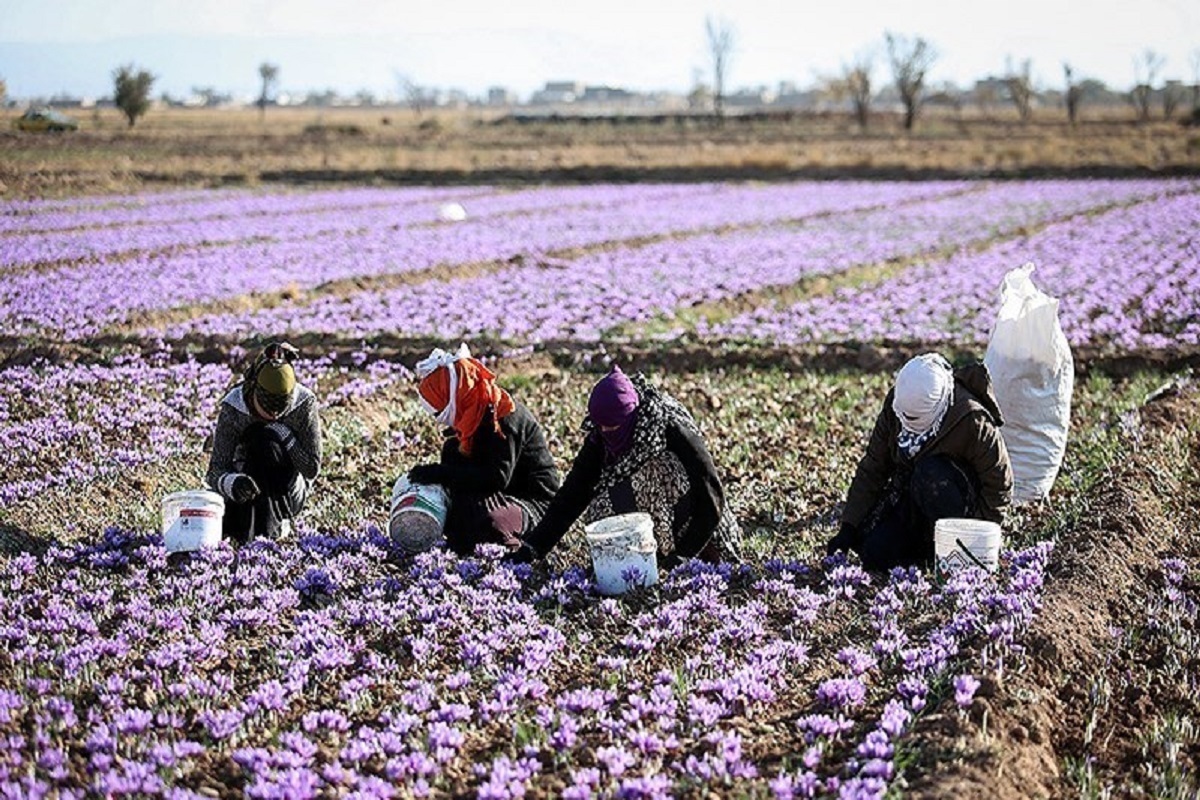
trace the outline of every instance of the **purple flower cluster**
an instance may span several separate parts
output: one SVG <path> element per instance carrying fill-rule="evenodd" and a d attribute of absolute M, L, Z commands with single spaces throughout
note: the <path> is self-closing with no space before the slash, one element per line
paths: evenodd
<path fill-rule="evenodd" d="M 55 332 L 72 339 L 90 336 L 141 311 L 168 308 L 250 293 L 313 287 L 335 279 L 409 272 L 438 266 L 514 260 L 545 261 L 544 253 L 642 238 L 760 224 L 904 201 L 949 192 L 956 184 L 882 184 L 838 183 L 756 187 L 723 184 L 660 186 L 603 186 L 539 189 L 480 198 L 469 203 L 471 215 L 465 222 L 427 224 L 436 202 L 331 210 L 313 219 L 312 214 L 252 215 L 182 224 L 192 233 L 184 235 L 172 227 L 109 228 L 65 233 L 88 251 L 102 234 L 114 236 L 123 251 L 99 259 L 56 246 L 42 234 L 0 237 L 0 260 L 10 274 L 0 289 L 0 324 L 15 333 Z M 32 270 L 14 268 L 49 262 L 66 262 L 65 266 Z"/>
<path fill-rule="evenodd" d="M 148 356 L 134 355 L 118 357 L 111 364 L 36 364 L 0 370 L 0 509 L 52 487 L 80 483 L 137 466 L 154 463 L 190 450 L 197 451 L 215 423 L 217 406 L 227 390 L 236 383 L 237 375 L 224 364 L 202 364 L 193 360 L 173 361 L 169 348 Z M 324 406 L 369 396 L 412 375 L 402 364 L 376 359 L 360 370 L 338 365 L 332 355 L 312 360 L 303 360 L 296 366 L 303 382 L 315 390 Z"/>
<path fill-rule="evenodd" d="M 671 572 L 654 592 L 624 601 L 598 597 L 582 569 L 538 579 L 497 564 L 495 547 L 463 561 L 437 551 L 400 563 L 378 530 L 331 535 L 302 530 L 296 543 L 257 542 L 235 554 L 223 547 L 168 565 L 159 537 L 111 530 L 95 545 L 0 561 L 0 635 L 5 688 L 0 691 L 0 796 L 138 795 L 188 797 L 222 783 L 253 797 L 394 796 L 471 793 L 504 798 L 557 790 L 565 796 L 667 797 L 708 787 L 735 794 L 878 796 L 894 783 L 896 745 L 937 684 L 1011 655 L 1035 608 L 1048 547 L 1008 554 L 1000 577 L 965 572 L 939 588 L 915 572 L 896 571 L 883 586 L 834 558 L 822 567 L 780 564 L 766 570 L 689 562 Z M 792 769 L 763 776 L 747 750 L 743 722 L 800 702 L 805 745 Z M 814 631 L 854 615 L 871 621 L 866 638 L 846 644 L 849 628 L 829 642 Z M 886 624 L 912 626 L 900 649 L 878 646 L 877 635 Z M 814 652 L 845 671 L 818 681 L 810 677 Z M 794 610 L 819 623 L 798 622 Z"/>
<path fill-rule="evenodd" d="M 537 261 L 476 278 L 437 280 L 389 291 L 322 298 L 301 308 L 287 307 L 201 318 L 172 327 L 165 334 L 171 337 L 194 333 L 240 337 L 265 329 L 370 337 L 385 332 L 414 336 L 467 337 L 486 335 L 510 341 L 536 342 L 554 339 L 597 340 L 615 326 L 671 316 L 678 309 L 767 287 L 790 285 L 805 277 L 841 272 L 854 266 L 937 253 L 1094 208 L 1166 191 L 1170 183 L 1029 182 L 982 186 L 970 191 L 920 201 L 898 195 L 882 209 L 858 210 L 867 195 L 850 187 L 825 191 L 839 211 L 796 223 L 729 232 L 704 233 L 634 248 L 616 247 L 565 262 Z M 629 227 L 620 214 L 610 215 L 610 239 Z M 728 225 L 740 221 L 735 207 L 722 210 Z M 789 209 L 794 216 L 815 207 L 811 198 L 806 206 Z M 701 228 L 698 219 L 685 227 Z"/>
<path fill-rule="evenodd" d="M 995 320 L 999 288 L 1005 273 L 1029 261 L 1038 266 L 1032 277 L 1041 290 L 1060 299 L 1059 315 L 1065 334 L 1073 344 L 1107 345 L 1121 350 L 1196 345 L 1200 340 L 1200 248 L 1194 238 L 1195 221 L 1200 215 L 1200 190 L 1193 184 L 1173 186 L 1167 195 L 1095 216 L 1083 216 L 1049 226 L 1046 230 L 977 252 L 963 250 L 946 259 L 932 260 L 878 285 L 843 290 L 781 310 L 764 308 L 748 312 L 716 328 L 712 333 L 786 343 L 854 340 L 985 341 Z"/>

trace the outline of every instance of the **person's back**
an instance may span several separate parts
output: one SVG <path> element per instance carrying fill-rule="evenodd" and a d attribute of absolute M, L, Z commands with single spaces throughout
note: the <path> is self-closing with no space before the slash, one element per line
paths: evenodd
<path fill-rule="evenodd" d="M 470 455 L 463 454 L 454 435 L 448 435 L 443 445 L 440 464 L 442 468 L 435 476 L 439 482 L 451 488 L 465 488 L 484 493 L 498 491 L 526 500 L 549 503 L 560 484 L 560 475 L 541 426 L 530 410 L 519 400 L 513 399 L 513 409 L 493 428 L 491 411 L 482 418 L 479 432 L 475 437 Z M 460 484 L 455 481 L 455 472 L 462 474 L 473 472 L 486 476 L 486 481 Z M 418 477 L 429 478 L 427 471 L 415 468 Z"/>

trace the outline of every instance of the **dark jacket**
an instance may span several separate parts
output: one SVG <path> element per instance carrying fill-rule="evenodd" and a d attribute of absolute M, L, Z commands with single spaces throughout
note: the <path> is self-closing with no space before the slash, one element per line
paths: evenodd
<path fill-rule="evenodd" d="M 230 499 L 229 489 L 232 478 L 241 471 L 241 443 L 249 426 L 265 424 L 250 411 L 246 403 L 244 388 L 240 385 L 230 390 L 223 399 L 214 433 L 212 450 L 205 483 L 213 490 Z M 293 435 L 287 446 L 288 453 L 297 470 L 310 484 L 318 475 L 322 457 L 322 437 L 316 397 L 306 386 L 298 385 L 293 393 L 288 407 L 275 422 L 287 427 Z"/>
<path fill-rule="evenodd" d="M 914 458 L 909 458 L 897 445 L 902 426 L 892 407 L 894 389 L 888 393 L 877 419 L 865 454 L 859 463 L 848 493 L 842 517 L 844 522 L 859 528 L 884 497 L 890 480 L 906 480 L 916 462 L 929 456 L 940 455 L 951 457 L 973 474 L 980 490 L 981 513 L 984 518 L 1000 523 L 1003 509 L 1010 504 L 1013 479 L 1008 453 L 999 430 L 1004 423 L 986 367 L 978 362 L 955 371 L 954 402 L 947 411 L 937 435 L 923 446 Z"/>
<path fill-rule="evenodd" d="M 683 425 L 673 422 L 666 427 L 666 446 L 680 461 L 688 477 L 691 512 L 686 518 L 675 517 L 676 529 L 672 531 L 676 554 L 684 558 L 696 557 L 711 540 L 725 509 L 725 498 L 713 460 L 700 436 Z M 594 499 L 604 463 L 604 446 L 595 433 L 588 435 L 573 462 L 567 477 L 538 525 L 525 539 L 537 554 L 545 554 L 552 550 Z"/>
<path fill-rule="evenodd" d="M 544 432 L 533 414 L 519 401 L 514 399 L 514 411 L 499 421 L 503 437 L 495 432 L 491 409 L 484 415 L 474 439 L 471 456 L 465 456 L 459 450 L 459 440 L 451 435 L 446 438 L 437 471 L 437 482 L 450 491 L 452 500 L 457 492 L 485 498 L 499 492 L 518 499 L 540 503 L 549 503 L 560 486 L 559 472 L 549 450 Z"/>

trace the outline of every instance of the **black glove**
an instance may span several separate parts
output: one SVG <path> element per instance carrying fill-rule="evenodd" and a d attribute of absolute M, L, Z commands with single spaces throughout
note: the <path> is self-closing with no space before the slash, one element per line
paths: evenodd
<path fill-rule="evenodd" d="M 441 484 L 443 481 L 443 470 L 441 464 L 424 464 L 415 466 L 409 470 L 407 477 L 410 483 L 428 485 Z"/>
<path fill-rule="evenodd" d="M 248 475 L 242 474 L 238 474 L 233 480 L 230 485 L 230 496 L 233 501 L 240 504 L 250 502 L 261 494 L 260 489 L 254 480 Z"/>
<path fill-rule="evenodd" d="M 501 561 L 502 564 L 528 564 L 540 559 L 540 555 L 527 543 L 523 542 L 518 548 L 511 550 L 502 556 Z"/>
<path fill-rule="evenodd" d="M 684 557 L 676 552 L 671 552 L 664 556 L 657 556 L 657 565 L 660 571 L 669 571 L 674 569 L 684 562 Z"/>
<path fill-rule="evenodd" d="M 853 525 L 844 521 L 839 529 L 839 533 L 827 543 L 826 550 L 827 555 L 832 555 L 836 552 L 850 550 L 859 544 L 861 537 L 859 530 Z"/>

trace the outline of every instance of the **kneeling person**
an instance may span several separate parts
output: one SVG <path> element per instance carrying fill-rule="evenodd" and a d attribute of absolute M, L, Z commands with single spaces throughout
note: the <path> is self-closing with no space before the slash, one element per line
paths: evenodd
<path fill-rule="evenodd" d="M 494 373 L 471 355 L 464 345 L 455 355 L 438 349 L 416 366 L 421 403 L 445 428 L 440 463 L 414 466 L 407 474 L 411 484 L 440 484 L 450 497 L 445 529 L 447 544 L 459 555 L 469 555 L 479 543 L 494 543 L 516 548 L 525 534 L 537 524 L 559 486 L 560 477 L 541 425 L 526 406 L 497 385 Z"/>
<path fill-rule="evenodd" d="M 1008 453 L 999 431 L 1003 421 L 986 367 L 979 362 L 956 370 L 938 353 L 914 357 L 900 370 L 876 420 L 867 450 L 859 463 L 847 495 L 840 532 L 827 545 L 828 553 L 849 549 L 859 553 L 866 568 L 878 570 L 928 564 L 934 559 L 934 524 L 941 518 L 973 518 L 1001 522 L 1003 509 L 1010 504 L 1013 479 Z"/>
<path fill-rule="evenodd" d="M 588 523 L 610 516 L 634 512 L 651 514 L 660 564 L 669 568 L 684 558 L 696 557 L 710 562 L 740 560 L 740 529 L 730 510 L 712 458 L 692 416 L 676 399 L 654 387 L 639 374 L 629 377 L 616 367 L 593 387 L 584 424 L 585 437 L 569 473 L 541 523 L 525 539 L 523 547 L 506 557 L 511 561 L 526 562 L 541 558 L 554 548 L 581 514 Z"/>
<path fill-rule="evenodd" d="M 321 464 L 321 431 L 315 394 L 297 382 L 292 364 L 298 352 L 287 343 L 271 343 L 256 357 L 241 383 L 228 392 L 221 403 L 207 475 L 207 484 L 226 499 L 223 529 L 225 537 L 241 545 L 256 537 L 276 538 L 303 509 Z"/>

